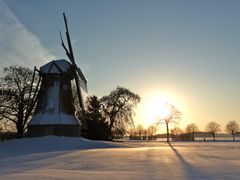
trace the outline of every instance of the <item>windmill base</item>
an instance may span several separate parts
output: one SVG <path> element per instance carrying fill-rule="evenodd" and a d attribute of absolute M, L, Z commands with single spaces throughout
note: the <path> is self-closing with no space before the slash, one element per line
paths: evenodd
<path fill-rule="evenodd" d="M 34 125 L 28 126 L 28 131 L 27 133 L 29 137 L 37 137 L 50 135 L 61 136 L 66 136 L 79 137 L 81 135 L 80 126 L 74 125 L 54 125 L 50 124 L 52 125 Z"/>

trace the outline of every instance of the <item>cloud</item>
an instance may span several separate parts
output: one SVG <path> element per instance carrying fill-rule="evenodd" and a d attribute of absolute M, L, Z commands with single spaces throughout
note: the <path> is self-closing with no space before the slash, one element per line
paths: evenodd
<path fill-rule="evenodd" d="M 43 47 L 40 41 L 37 36 L 30 32 L 28 30 L 15 16 L 3 1 L 0 0 L 0 63 L 2 66 L 17 65 L 32 68 L 35 66 L 39 67 L 45 63 L 56 58 L 47 49 Z"/>

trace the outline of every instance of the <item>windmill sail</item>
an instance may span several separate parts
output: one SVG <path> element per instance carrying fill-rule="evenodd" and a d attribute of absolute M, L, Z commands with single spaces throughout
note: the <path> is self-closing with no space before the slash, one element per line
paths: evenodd
<path fill-rule="evenodd" d="M 64 20 L 65 24 L 66 32 L 67 41 L 68 45 L 68 50 L 67 47 L 65 45 L 63 40 L 62 37 L 61 33 L 60 33 L 62 45 L 66 52 L 66 54 L 71 62 L 73 67 L 76 72 L 76 76 L 78 77 L 76 80 L 79 84 L 82 89 L 87 92 L 87 81 L 80 68 L 76 65 L 74 56 L 72 47 L 71 42 L 70 36 L 68 28 L 67 19 L 65 15 L 65 13 L 63 13 Z"/>
<path fill-rule="evenodd" d="M 81 70 L 79 69 L 81 68 L 76 67 L 76 70 L 78 74 L 78 77 L 79 83 L 82 89 L 86 92 L 88 91 L 87 88 L 87 81 L 84 76 Z"/>
<path fill-rule="evenodd" d="M 87 83 L 86 79 L 83 74 L 79 67 L 76 65 L 72 48 L 70 37 L 68 29 L 67 20 L 65 15 L 63 12 L 64 22 L 65 22 L 66 34 L 68 46 L 68 48 L 66 47 L 62 38 L 61 33 L 60 34 L 63 48 L 65 49 L 66 53 L 66 54 L 71 62 L 75 80 L 77 90 L 77 94 L 79 102 L 80 107 L 81 117 L 82 127 L 86 125 L 84 125 L 85 119 L 85 115 L 84 104 L 82 95 L 81 88 L 85 91 L 87 92 Z"/>

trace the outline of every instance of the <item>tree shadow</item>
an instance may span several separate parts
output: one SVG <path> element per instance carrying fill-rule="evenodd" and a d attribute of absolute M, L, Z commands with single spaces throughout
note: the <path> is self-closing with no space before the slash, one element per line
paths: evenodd
<path fill-rule="evenodd" d="M 8 141 L 1 142 L 0 147 L 1 151 L 0 158 L 1 160 L 4 159 L 24 156 L 26 155 L 28 156 L 34 154 L 44 154 L 54 152 L 52 153 L 72 151 L 85 150 L 95 149 L 108 148 L 115 148 L 120 147 L 120 145 L 115 143 L 104 141 L 98 141 L 90 140 L 78 137 L 48 136 L 43 136 L 45 137 L 24 138 L 20 139 L 16 139 Z"/>
<path fill-rule="evenodd" d="M 181 165 L 185 172 L 186 179 L 205 179 L 209 178 L 206 174 L 205 176 L 205 172 L 203 172 L 198 169 L 194 167 L 184 159 L 182 155 L 177 151 L 178 150 L 174 148 L 170 142 L 168 142 L 169 145 L 175 154 L 178 158 Z"/>
<path fill-rule="evenodd" d="M 121 147 L 120 145 L 109 142 L 101 141 L 91 141 L 83 138 L 75 137 L 63 137 L 47 136 L 49 137 L 30 138 L 18 139 L 4 142 L 0 144 L 0 152 L 1 150 L 0 159 L 0 174 L 6 174 L 4 175 L 12 174 L 16 174 L 21 173 L 35 169 L 38 169 L 52 164 L 52 162 L 59 158 L 66 156 L 69 154 L 79 151 L 86 151 L 98 149 L 104 149 Z"/>

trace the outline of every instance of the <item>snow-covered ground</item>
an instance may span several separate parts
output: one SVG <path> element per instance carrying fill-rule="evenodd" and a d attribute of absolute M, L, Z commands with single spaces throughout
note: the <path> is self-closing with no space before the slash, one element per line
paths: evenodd
<path fill-rule="evenodd" d="M 25 179 L 82 179 L 240 179 L 240 142 L 174 142 L 170 145 L 164 142 L 126 142 L 116 143 L 96 141 L 91 141 L 79 138 L 61 137 L 48 136 L 39 138 L 30 138 L 0 142 L 0 179 Z"/>

